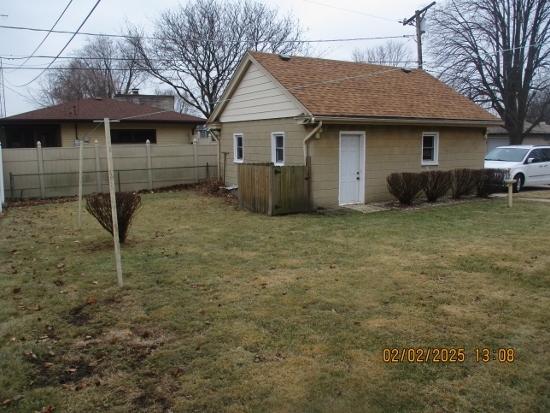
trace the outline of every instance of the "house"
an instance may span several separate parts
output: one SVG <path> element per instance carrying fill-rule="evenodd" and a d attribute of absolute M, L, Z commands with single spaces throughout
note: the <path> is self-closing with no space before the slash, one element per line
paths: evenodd
<path fill-rule="evenodd" d="M 221 154 L 228 154 L 222 172 L 227 185 L 237 185 L 237 166 L 241 163 L 272 162 L 277 165 L 303 165 L 308 161 L 311 167 L 311 199 L 314 207 L 325 207 L 390 199 L 386 186 L 386 175 L 398 171 L 420 171 L 429 169 L 482 168 L 486 145 L 485 138 L 487 127 L 501 124 L 497 118 L 424 71 L 315 58 L 282 56 L 250 51 L 244 58 L 208 121 L 211 131 L 219 136 Z"/>
<path fill-rule="evenodd" d="M 550 125 L 546 123 L 541 122 L 530 131 L 524 138 L 522 144 L 529 145 L 550 145 Z M 488 128 L 487 141 L 487 152 L 499 146 L 510 145 L 510 139 L 508 131 L 502 126 Z M 524 130 L 525 130 L 533 124 L 525 121 Z"/>
<path fill-rule="evenodd" d="M 173 96 L 169 96 L 172 100 L 171 108 L 165 97 L 159 97 L 161 105 L 151 106 L 156 103 L 152 96 L 148 96 L 147 105 L 130 101 L 141 97 L 135 95 L 118 95 L 115 99 L 99 98 L 84 99 L 48 107 L 0 119 L 0 136 L 3 146 L 7 148 L 16 148 L 35 147 L 38 140 L 45 147 L 73 147 L 79 140 L 104 142 L 104 131 L 93 122 L 107 117 L 113 120 L 121 120 L 111 124 L 111 138 L 113 144 L 144 143 L 148 138 L 151 143 L 164 144 L 176 144 L 191 143 L 197 126 L 205 123 L 205 119 L 173 111 Z"/>

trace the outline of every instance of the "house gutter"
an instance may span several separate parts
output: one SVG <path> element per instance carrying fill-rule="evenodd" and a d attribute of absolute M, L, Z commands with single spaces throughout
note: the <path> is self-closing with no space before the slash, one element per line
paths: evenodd
<path fill-rule="evenodd" d="M 321 129 L 323 125 L 323 121 L 319 121 L 318 125 L 304 138 L 303 142 L 304 160 L 304 164 L 307 164 L 307 160 L 309 155 L 309 148 L 308 144 L 309 140 L 317 134 Z M 315 123 L 315 118 L 311 118 L 311 123 Z"/>
<path fill-rule="evenodd" d="M 395 118 L 365 118 L 343 117 L 329 117 L 325 116 L 316 118 L 321 122 L 338 124 L 347 123 L 367 124 L 380 125 L 416 125 L 431 126 L 435 125 L 465 127 L 478 127 L 501 126 L 502 122 L 498 120 L 493 121 L 467 120 L 435 119 L 417 119 Z"/>

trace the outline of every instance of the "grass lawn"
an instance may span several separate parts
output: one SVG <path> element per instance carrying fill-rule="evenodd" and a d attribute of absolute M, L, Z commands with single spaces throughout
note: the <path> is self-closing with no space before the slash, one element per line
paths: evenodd
<path fill-rule="evenodd" d="M 362 214 L 302 215 L 270 218 L 241 211 L 219 199 L 184 192 L 146 195 L 122 253 L 126 287 L 117 289 L 111 239 L 88 214 L 82 232 L 75 229 L 75 203 L 13 208 L 0 221 L 0 399 L 6 405 L 0 411 L 29 412 L 54 407 L 56 412 L 194 411 L 199 412 L 550 412 L 550 204 L 517 201 L 512 209 L 505 208 L 505 200 L 480 201 L 433 209 Z M 383 363 L 383 348 L 440 347 L 465 348 L 465 363 Z M 516 348 L 514 363 L 476 362 L 475 348 Z"/>
<path fill-rule="evenodd" d="M 546 189 L 538 188 L 536 190 L 530 189 L 521 192 L 517 194 L 515 194 L 515 196 L 520 198 L 545 199 L 550 199 L 550 188 Z"/>

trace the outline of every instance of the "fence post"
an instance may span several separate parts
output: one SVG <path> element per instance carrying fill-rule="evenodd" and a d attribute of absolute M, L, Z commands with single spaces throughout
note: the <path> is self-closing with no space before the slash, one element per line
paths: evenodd
<path fill-rule="evenodd" d="M 209 168 L 209 164 L 210 163 L 206 162 L 206 179 L 209 180 L 210 176 Z"/>
<path fill-rule="evenodd" d="M 151 152 L 151 144 L 149 139 L 147 139 L 146 142 L 146 159 L 147 163 L 148 183 L 148 187 L 151 192 L 153 188 L 153 186 L 152 167 Z"/>
<path fill-rule="evenodd" d="M 15 199 L 15 180 L 14 176 L 12 172 L 9 173 L 10 185 L 10 197 L 12 200 Z"/>
<path fill-rule="evenodd" d="M 97 138 L 94 142 L 95 158 L 96 180 L 97 192 L 100 193 L 102 192 L 101 173 L 101 165 L 100 161 L 99 146 Z"/>
<path fill-rule="evenodd" d="M 2 212 L 3 208 L 3 204 L 5 200 L 4 185 L 3 164 L 2 151 L 2 147 L 0 143 L 0 215 Z"/>
<path fill-rule="evenodd" d="M 193 147 L 194 165 L 194 169 L 193 167 L 194 175 L 194 182 L 197 183 L 198 183 L 199 178 L 198 171 L 198 157 L 197 142 L 195 138 L 193 141 Z"/>
<path fill-rule="evenodd" d="M 43 198 L 45 197 L 44 173 L 43 157 L 42 146 L 40 141 L 37 141 L 36 147 L 37 153 L 37 161 L 40 189 L 40 197 Z"/>
<path fill-rule="evenodd" d="M 118 188 L 118 192 L 122 192 L 121 188 L 120 171 L 121 170 L 117 170 L 117 178 Z M 116 193 L 116 190 L 115 191 Z"/>

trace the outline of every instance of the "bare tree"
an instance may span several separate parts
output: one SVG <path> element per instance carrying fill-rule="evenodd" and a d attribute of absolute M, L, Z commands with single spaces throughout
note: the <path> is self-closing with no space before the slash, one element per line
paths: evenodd
<path fill-rule="evenodd" d="M 41 102 L 48 104 L 53 104 L 91 97 L 113 97 L 117 92 L 126 93 L 143 82 L 146 74 L 137 63 L 138 56 L 137 52 L 130 42 L 122 40 L 117 41 L 104 37 L 98 37 L 91 40 L 81 49 L 76 52 L 76 57 L 70 60 L 67 65 L 49 73 L 41 89 Z"/>
<path fill-rule="evenodd" d="M 352 58 L 354 62 L 379 64 L 393 66 L 405 66 L 409 63 L 414 61 L 410 52 L 405 43 L 390 40 L 382 45 L 376 47 L 361 49 L 357 48 L 352 51 Z"/>
<path fill-rule="evenodd" d="M 440 72 L 440 77 L 477 102 L 495 110 L 501 118 L 510 135 L 512 144 L 520 144 L 530 129 L 524 130 L 524 124 L 529 109 L 536 100 L 543 99 L 539 112 L 534 117 L 534 126 L 542 119 L 545 108 L 550 104 L 550 96 L 544 97 L 544 93 L 550 86 L 550 77 L 545 75 L 550 63 L 550 0 L 448 0 L 442 8 L 436 10 L 432 19 L 429 32 L 430 38 L 430 51 Z"/>
<path fill-rule="evenodd" d="M 541 93 L 538 97 L 533 100 L 528 109 L 527 120 L 532 123 L 538 120 L 550 124 L 550 105 L 547 103 L 550 102 L 550 88 L 545 93 Z"/>
<path fill-rule="evenodd" d="M 140 30 L 134 27 L 129 29 L 135 47 L 139 52 L 142 66 L 150 74 L 173 88 L 178 97 L 187 105 L 199 111 L 205 116 L 209 116 L 246 50 L 265 51 L 286 54 L 304 51 L 305 45 L 300 41 L 301 31 L 299 23 L 289 16 L 281 17 L 278 12 L 262 3 L 251 1 L 194 0 L 163 13 L 157 23 L 153 37 L 145 38 Z"/>

